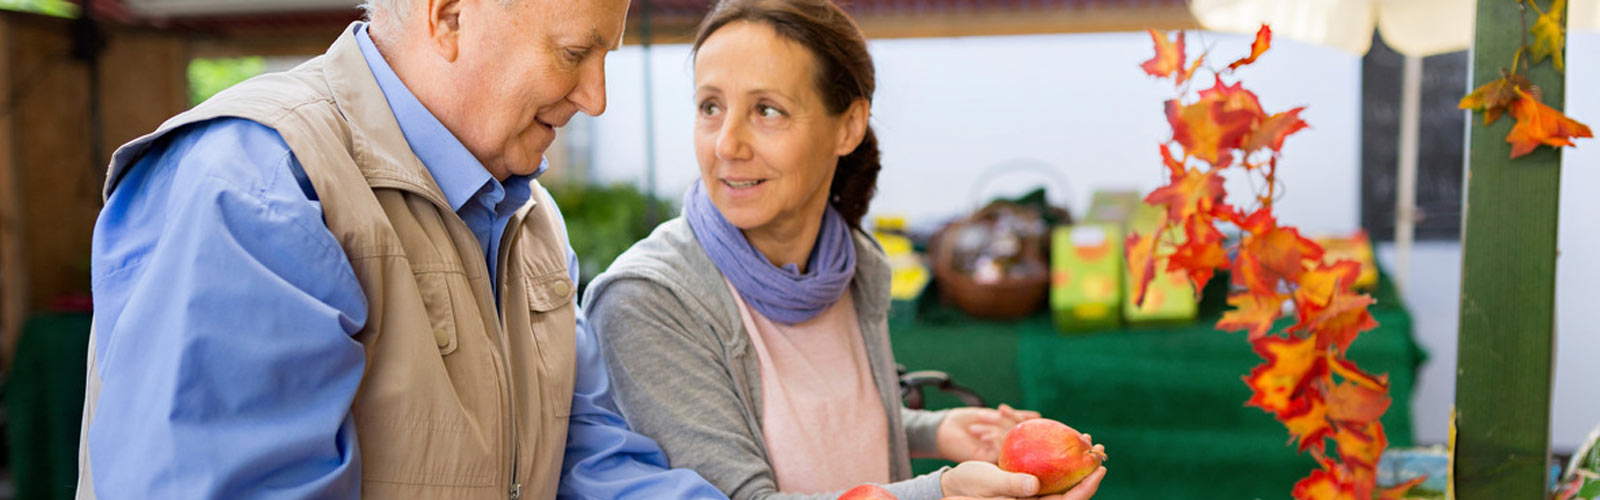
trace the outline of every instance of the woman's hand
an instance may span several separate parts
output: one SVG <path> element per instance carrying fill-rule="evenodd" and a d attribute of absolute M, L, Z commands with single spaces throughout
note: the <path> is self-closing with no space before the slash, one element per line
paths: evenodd
<path fill-rule="evenodd" d="M 943 472 L 940 479 L 940 484 L 943 494 L 947 497 L 1002 498 L 1018 498 L 1031 497 L 1037 494 L 1039 487 L 1039 480 L 1030 474 L 1005 472 L 992 463 L 979 461 L 967 461 Z"/>
<path fill-rule="evenodd" d="M 1053 495 L 1037 497 L 1031 497 L 1037 500 L 1088 500 L 1093 497 L 1106 474 L 1106 469 L 1101 467 L 1071 489 L 1065 492 Z M 1023 498 L 1025 497 L 990 496 L 986 497 L 979 495 L 966 495 L 962 496 L 948 496 L 943 500 L 996 500 L 1002 498 Z M 1031 491 L 1037 491 L 1037 482 L 1036 478 Z M 946 477 L 957 469 L 952 469 L 945 473 Z M 950 495 L 951 491 L 947 488 L 945 494 Z M 941 484 L 946 481 L 942 477 Z M 967 462 L 971 463 L 982 463 L 980 462 Z"/>
<path fill-rule="evenodd" d="M 1039 497 L 1039 500 L 1088 500 L 1096 493 L 1099 485 L 1106 474 L 1106 468 L 1102 466 L 1085 478 L 1077 485 L 1065 492 L 1058 494 Z"/>
<path fill-rule="evenodd" d="M 941 458 L 955 462 L 976 461 L 996 462 L 1006 433 L 1018 424 L 1026 420 L 1041 417 L 1038 412 L 1014 409 L 1003 404 L 996 409 L 970 407 L 948 410 L 937 430 L 937 446 Z"/>

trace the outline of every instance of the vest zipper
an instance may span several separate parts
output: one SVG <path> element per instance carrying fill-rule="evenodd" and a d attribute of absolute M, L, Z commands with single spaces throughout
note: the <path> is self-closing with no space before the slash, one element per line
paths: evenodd
<path fill-rule="evenodd" d="M 506 328 L 504 306 L 503 302 L 498 308 L 499 326 L 500 357 L 506 377 L 506 388 L 509 413 L 510 444 L 510 485 L 507 492 L 508 500 L 519 500 L 521 496 L 521 486 L 518 475 L 520 452 L 520 440 L 518 434 L 518 422 L 516 402 L 515 382 L 509 357 L 510 348 L 509 333 Z M 522 217 L 514 215 L 504 230 L 501 243 L 502 248 L 497 249 L 497 275 L 494 282 L 503 289 L 499 297 L 505 297 L 504 289 L 511 286 L 505 282 L 509 249 L 520 233 Z"/>

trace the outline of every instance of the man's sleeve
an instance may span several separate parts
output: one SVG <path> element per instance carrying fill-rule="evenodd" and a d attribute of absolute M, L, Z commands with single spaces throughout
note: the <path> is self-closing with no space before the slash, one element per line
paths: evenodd
<path fill-rule="evenodd" d="M 611 398 L 610 384 L 597 341 L 581 308 L 576 313 L 576 369 L 573 399 L 558 499 L 727 499 L 725 495 L 692 470 L 669 468 L 666 457 L 656 442 L 629 429 Z M 569 275 L 573 283 L 578 283 L 578 259 L 569 245 L 567 252 Z"/>
<path fill-rule="evenodd" d="M 298 171 L 299 165 L 275 130 L 245 120 L 225 119 L 190 126 L 154 148 L 120 180 L 95 228 L 93 266 L 97 332 L 96 355 L 100 389 L 87 440 L 97 498 L 262 498 L 267 499 L 358 498 L 360 462 L 350 407 L 364 370 L 364 349 L 350 336 L 365 323 L 366 302 L 345 254 L 321 220 L 320 205 Z"/>

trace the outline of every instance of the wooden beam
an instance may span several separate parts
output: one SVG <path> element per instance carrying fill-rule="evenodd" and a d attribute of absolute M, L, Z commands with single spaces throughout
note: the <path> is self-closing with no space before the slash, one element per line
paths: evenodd
<path fill-rule="evenodd" d="M 985 10 L 977 12 L 944 12 L 921 15 L 861 15 L 855 19 L 870 39 L 1019 35 L 1137 31 L 1149 28 L 1161 30 L 1200 29 L 1199 24 L 1185 6 L 1165 6 L 1161 7 L 1028 10 Z M 658 44 L 691 44 L 700 17 L 672 17 L 652 16 L 652 42 Z M 638 44 L 642 41 L 637 20 L 639 15 L 630 18 L 623 44 Z"/>
<path fill-rule="evenodd" d="M 1521 159 L 1509 160 L 1510 146 L 1505 140 L 1513 121 L 1508 115 L 1487 127 L 1476 113 L 1470 117 L 1463 241 L 1463 267 L 1459 332 L 1453 484 L 1458 500 L 1493 500 L 1547 497 L 1557 240 L 1561 151 L 1543 146 Z M 1512 0 L 1478 0 L 1471 83 L 1474 87 L 1500 77 L 1502 70 L 1510 70 L 1515 52 L 1527 39 L 1536 14 Z M 1542 90 L 1543 102 L 1559 110 L 1564 104 L 1564 77 L 1548 63 L 1532 65 L 1525 75 Z M 1532 0 L 1547 8 L 1550 0 Z"/>
<path fill-rule="evenodd" d="M 189 36 L 189 55 L 194 58 L 211 58 L 261 56 L 267 57 L 280 56 L 303 56 L 308 58 L 323 54 L 342 32 L 344 24 L 301 28 L 262 30 L 250 30 L 208 34 L 193 34 Z"/>

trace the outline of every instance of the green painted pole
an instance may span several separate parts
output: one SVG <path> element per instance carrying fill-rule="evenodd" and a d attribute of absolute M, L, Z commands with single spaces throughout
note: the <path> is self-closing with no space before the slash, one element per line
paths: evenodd
<path fill-rule="evenodd" d="M 1453 482 L 1457 500 L 1545 499 L 1547 495 L 1559 196 L 1560 151 L 1546 146 L 1513 161 L 1505 138 L 1514 123 L 1509 115 L 1486 127 L 1479 113 L 1469 119 L 1459 337 Z M 1470 85 L 1474 88 L 1500 77 L 1502 70 L 1510 70 L 1516 51 L 1532 36 L 1528 33 L 1538 14 L 1518 0 L 1478 0 Z M 1523 53 L 1529 68 L 1524 74 L 1541 89 L 1543 102 L 1559 110 L 1564 106 L 1564 76 L 1548 61 L 1536 65 Z M 1547 9 L 1552 0 L 1526 0 Z"/>

